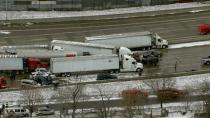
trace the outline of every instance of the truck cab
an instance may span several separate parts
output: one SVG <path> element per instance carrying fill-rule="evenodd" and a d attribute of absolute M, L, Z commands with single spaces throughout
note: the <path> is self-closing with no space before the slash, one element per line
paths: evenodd
<path fill-rule="evenodd" d="M 143 68 L 143 64 L 139 63 L 132 57 L 128 55 L 124 55 L 123 58 L 122 62 L 122 66 L 121 71 L 124 72 L 122 71 L 138 72 L 140 76 L 142 74 Z"/>
<path fill-rule="evenodd" d="M 0 76 L 0 89 L 2 89 L 7 88 L 7 84 L 6 79 L 4 76 Z"/>
<path fill-rule="evenodd" d="M 28 72 L 32 72 L 33 71 L 37 68 L 48 68 L 48 63 L 44 62 L 43 63 L 40 59 L 32 57 L 28 57 L 30 58 L 26 58 L 25 61 L 25 66 Z"/>
<path fill-rule="evenodd" d="M 163 49 L 168 47 L 168 41 L 165 39 L 161 38 L 163 37 L 160 37 L 156 32 L 153 36 L 155 44 L 156 47 L 159 48 L 163 48 Z"/>

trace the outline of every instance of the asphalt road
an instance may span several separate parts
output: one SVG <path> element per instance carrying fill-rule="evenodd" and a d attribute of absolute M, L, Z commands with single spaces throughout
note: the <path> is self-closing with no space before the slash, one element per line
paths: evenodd
<path fill-rule="evenodd" d="M 177 14 L 157 16 L 130 18 L 119 19 L 109 20 L 84 21 L 77 21 L 52 23 L 36 24 L 26 27 L 23 25 L 16 25 L 9 27 L 1 27 L 0 30 L 10 30 L 12 34 L 3 36 L 5 38 L 1 38 L 0 45 L 11 45 L 32 44 L 36 43 L 41 44 L 48 44 L 49 40 L 56 39 L 60 39 L 76 41 L 84 41 L 84 37 L 87 36 L 98 35 L 118 33 L 128 32 L 143 31 L 147 30 L 159 33 L 165 39 L 169 40 L 169 43 L 177 43 L 193 41 L 206 40 L 210 38 L 210 36 L 199 36 L 197 30 L 197 26 L 201 23 L 206 23 L 210 20 L 209 11 L 204 12 L 194 13 Z"/>

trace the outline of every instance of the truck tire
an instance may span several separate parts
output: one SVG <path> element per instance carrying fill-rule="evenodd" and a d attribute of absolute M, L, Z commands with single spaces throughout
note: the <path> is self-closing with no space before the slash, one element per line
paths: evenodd
<path fill-rule="evenodd" d="M 165 45 L 162 46 L 163 50 L 164 49 L 168 47 Z"/>
<path fill-rule="evenodd" d="M 142 73 L 143 70 L 139 68 L 138 69 L 137 67 L 136 72 L 138 72 L 138 73 L 141 77 Z"/>

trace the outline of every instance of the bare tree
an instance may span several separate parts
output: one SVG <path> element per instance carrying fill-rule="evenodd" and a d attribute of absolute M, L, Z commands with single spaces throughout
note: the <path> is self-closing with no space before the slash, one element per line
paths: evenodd
<path fill-rule="evenodd" d="M 26 105 L 27 103 L 31 116 L 34 111 L 34 108 L 35 104 L 39 102 L 39 101 L 43 99 L 43 96 L 39 93 L 41 93 L 41 90 L 39 89 L 32 88 L 23 90 L 22 91 L 23 98 L 26 103 Z"/>
<path fill-rule="evenodd" d="M 138 89 L 128 89 L 123 91 L 122 90 L 122 94 L 121 92 L 123 106 L 125 106 L 125 117 L 132 118 L 136 115 L 138 115 L 139 117 L 144 114 L 142 112 L 144 104 L 146 101 L 146 99 L 148 95 L 148 93 L 142 90 Z"/>
<path fill-rule="evenodd" d="M 72 116 L 70 117 L 75 118 L 76 113 L 75 115 L 77 108 L 78 110 L 78 105 L 79 99 L 80 99 L 82 95 L 82 91 L 83 87 L 80 83 L 79 81 L 78 83 L 77 83 L 73 86 L 68 87 L 64 88 L 61 88 L 57 91 L 60 93 L 58 93 L 60 98 L 63 99 L 63 100 L 65 104 L 63 106 L 63 110 L 64 114 L 67 114 L 68 115 L 69 104 L 71 103 L 72 107 L 71 105 L 72 111 Z"/>
<path fill-rule="evenodd" d="M 108 104 L 107 104 L 110 100 L 113 95 L 111 92 L 111 94 L 106 91 L 105 89 L 99 87 L 99 86 L 97 87 L 98 89 L 99 95 L 101 99 L 102 103 L 101 107 L 97 110 L 99 110 L 99 117 L 101 118 L 103 118 L 112 117 L 108 115 L 110 115 L 110 108 Z"/>
<path fill-rule="evenodd" d="M 191 93 L 193 92 L 193 87 L 190 85 L 186 85 L 185 88 L 185 90 L 184 90 L 186 94 L 185 93 L 184 98 L 186 102 L 184 103 L 186 112 L 187 112 L 190 106 L 191 97 L 190 94 Z"/>
<path fill-rule="evenodd" d="M 158 91 L 159 90 L 170 88 L 173 88 L 176 83 L 176 80 L 174 79 L 168 78 L 164 78 L 162 79 L 156 79 L 150 80 L 143 82 L 146 84 L 150 87 L 151 87 L 151 89 L 155 92 L 153 93 L 157 94 L 160 102 L 161 108 L 162 109 L 163 107 L 163 103 L 166 99 L 163 97 L 158 95 Z"/>
<path fill-rule="evenodd" d="M 208 116 L 208 118 L 210 118 L 210 82 L 206 81 L 204 81 L 200 84 L 199 89 L 199 93 L 202 98 L 203 103 L 203 107 L 204 106 Z"/>

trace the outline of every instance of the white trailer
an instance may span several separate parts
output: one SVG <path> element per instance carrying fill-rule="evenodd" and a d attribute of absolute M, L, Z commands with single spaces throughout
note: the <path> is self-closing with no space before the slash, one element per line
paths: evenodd
<path fill-rule="evenodd" d="M 96 44 L 86 43 L 78 42 L 68 41 L 58 40 L 54 40 L 50 42 L 50 49 L 54 51 L 73 51 L 77 52 L 78 55 L 83 55 L 87 54 L 92 55 L 109 55 L 115 53 L 115 47 L 113 46 L 102 45 Z"/>
<path fill-rule="evenodd" d="M 51 58 L 50 63 L 50 70 L 51 72 L 56 74 L 59 73 L 69 73 L 86 72 L 105 71 L 116 71 L 129 72 L 134 71 L 132 72 L 137 72 L 140 74 L 141 74 L 143 70 L 143 66 L 141 63 L 137 63 L 135 59 L 127 55 L 124 55 L 123 61 L 121 63 L 118 55 L 105 55 L 103 56 L 80 56 L 72 58 Z M 120 65 L 121 64 L 123 65 Z"/>
<path fill-rule="evenodd" d="M 0 70 L 23 70 L 24 66 L 23 65 L 23 58 L 18 58 L 17 56 L 13 55 L 0 55 Z"/>
<path fill-rule="evenodd" d="M 20 49 L 22 50 L 17 50 L 16 56 L 17 54 L 19 58 L 20 57 L 25 58 L 31 57 L 42 58 L 42 59 L 45 58 L 49 58 L 64 57 L 72 57 L 77 56 L 77 53 L 76 52 L 68 51 L 60 51 L 44 50 L 36 50 L 38 49 L 30 50 L 26 50 Z"/>
<path fill-rule="evenodd" d="M 136 32 L 130 33 L 118 34 L 106 35 L 98 36 L 86 37 L 86 41 L 85 42 L 89 43 L 98 44 L 109 45 L 114 46 L 119 48 L 120 47 L 126 47 L 130 49 L 142 49 L 159 48 L 167 48 L 168 46 L 168 41 L 164 39 L 163 39 L 157 34 L 152 34 L 151 32 L 147 31 L 143 32 Z"/>
<path fill-rule="evenodd" d="M 50 68 L 52 73 L 63 73 L 67 72 L 74 73 L 72 72 L 90 71 L 94 71 L 111 70 L 115 70 L 119 69 L 119 59 L 117 55 L 114 55 L 110 56 L 83 56 L 72 58 L 51 58 L 51 66 Z"/>

